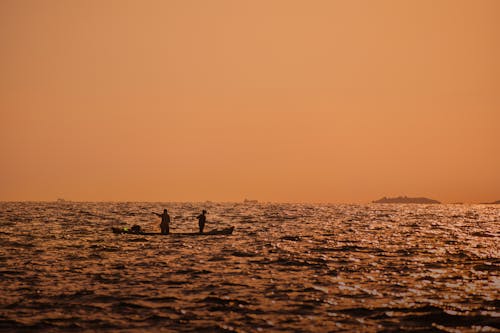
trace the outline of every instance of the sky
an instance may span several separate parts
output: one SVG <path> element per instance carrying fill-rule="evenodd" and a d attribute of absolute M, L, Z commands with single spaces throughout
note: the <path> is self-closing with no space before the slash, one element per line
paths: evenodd
<path fill-rule="evenodd" d="M 0 11 L 0 201 L 31 200 L 124 201 L 240 201 L 244 198 L 278 202 L 366 203 L 384 196 L 425 196 L 445 202 L 481 202 L 500 200 L 500 0 L 423 0 L 239 0 L 136 0 L 1 0 Z"/>

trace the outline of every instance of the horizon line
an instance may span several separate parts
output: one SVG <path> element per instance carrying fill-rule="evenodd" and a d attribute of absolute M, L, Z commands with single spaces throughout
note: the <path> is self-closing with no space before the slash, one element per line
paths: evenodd
<path fill-rule="evenodd" d="M 237 201 L 233 200 L 191 200 L 193 201 L 185 200 L 175 201 L 166 200 L 168 201 L 156 200 L 75 200 L 67 199 L 45 200 L 36 200 L 24 199 L 22 200 L 0 200 L 0 203 L 66 203 L 142 203 L 168 203 L 172 204 L 185 203 L 245 203 L 245 199 Z M 248 204 L 323 204 L 346 205 L 366 205 L 370 204 L 381 205 L 407 204 L 426 205 L 483 205 L 494 204 L 495 201 L 489 202 L 465 202 L 467 201 L 460 202 L 456 201 L 452 202 L 426 203 L 377 203 L 373 201 L 367 202 L 344 202 L 322 201 L 293 201 L 249 200 Z"/>

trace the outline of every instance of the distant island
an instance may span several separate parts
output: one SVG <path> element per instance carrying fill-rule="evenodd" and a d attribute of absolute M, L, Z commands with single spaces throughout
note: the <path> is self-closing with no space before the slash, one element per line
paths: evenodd
<path fill-rule="evenodd" d="M 500 200 L 496 201 L 487 203 L 482 203 L 485 204 L 500 204 Z"/>
<path fill-rule="evenodd" d="M 381 199 L 372 202 L 375 203 L 391 203 L 410 204 L 440 204 L 441 202 L 431 199 L 423 197 L 420 197 L 414 198 L 403 196 L 399 196 L 401 197 L 390 198 L 384 197 Z"/>

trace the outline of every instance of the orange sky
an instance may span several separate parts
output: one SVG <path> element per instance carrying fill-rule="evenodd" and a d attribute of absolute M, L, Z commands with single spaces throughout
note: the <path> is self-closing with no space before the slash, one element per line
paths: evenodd
<path fill-rule="evenodd" d="M 409 1 L 313 0 L 190 1 L 24 0 L 1 0 L 0 11 L 0 200 L 97 200 L 180 201 L 239 201 L 247 197 L 264 201 L 347 202 L 367 202 L 385 195 L 427 196 L 446 202 L 477 202 L 500 200 L 500 1 L 420 0 Z"/>

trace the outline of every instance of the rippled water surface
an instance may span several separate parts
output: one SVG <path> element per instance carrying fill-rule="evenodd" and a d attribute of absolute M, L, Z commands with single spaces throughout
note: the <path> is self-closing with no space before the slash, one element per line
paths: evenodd
<path fill-rule="evenodd" d="M 66 332 L 70 331 L 269 332 L 379 332 L 402 331 L 441 332 L 496 332 L 500 331 L 499 272 L 500 207 L 483 205 L 326 205 L 207 203 L 64 203 L 0 203 L 0 331 Z M 172 218 L 171 232 L 196 231 L 197 222 L 193 217 L 203 209 L 209 210 L 207 230 L 235 225 L 235 233 L 230 236 L 174 236 L 118 235 L 111 232 L 112 227 L 139 224 L 147 231 L 159 231 L 159 220 L 150 211 L 160 212 L 167 207 Z"/>

